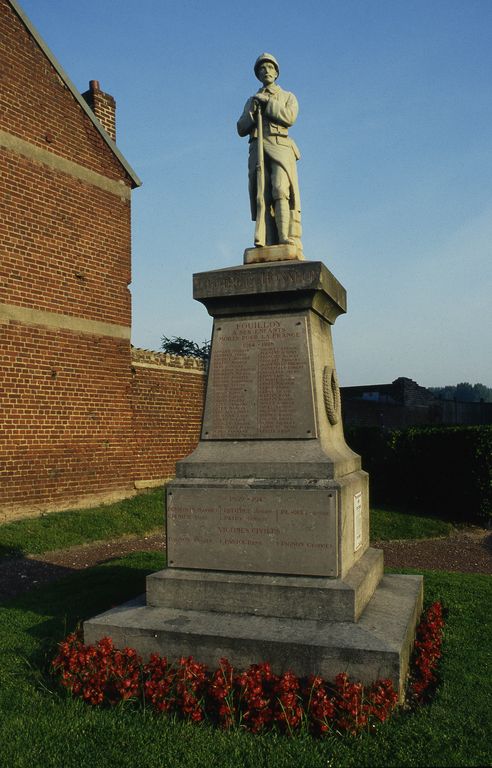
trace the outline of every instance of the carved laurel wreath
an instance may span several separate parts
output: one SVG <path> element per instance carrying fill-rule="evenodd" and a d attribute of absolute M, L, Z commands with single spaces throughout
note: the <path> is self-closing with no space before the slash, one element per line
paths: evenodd
<path fill-rule="evenodd" d="M 335 369 L 329 366 L 325 366 L 323 374 L 323 387 L 324 399 L 326 411 L 330 424 L 334 425 L 337 424 L 340 418 L 340 391 L 337 377 Z"/>

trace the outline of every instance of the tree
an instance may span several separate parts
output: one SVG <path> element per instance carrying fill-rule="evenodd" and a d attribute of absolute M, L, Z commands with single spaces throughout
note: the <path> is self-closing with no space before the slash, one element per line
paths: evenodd
<path fill-rule="evenodd" d="M 200 345 L 194 341 L 181 337 L 177 337 L 175 336 L 171 338 L 163 336 L 161 340 L 161 348 L 165 353 L 176 355 L 197 357 L 203 360 L 208 360 L 210 356 L 211 341 L 205 341 Z"/>
<path fill-rule="evenodd" d="M 462 382 L 453 386 L 448 385 L 443 387 L 430 387 L 429 389 L 439 400 L 455 400 L 461 402 L 479 402 L 482 400 L 485 402 L 492 402 L 492 388 L 486 386 L 480 383 L 471 384 L 467 382 Z"/>
<path fill-rule="evenodd" d="M 456 393 L 456 386 L 447 385 L 443 387 L 429 387 L 429 390 L 433 393 L 435 397 L 441 400 L 454 400 Z"/>
<path fill-rule="evenodd" d="M 456 400 L 460 402 L 474 402 L 475 398 L 473 386 L 468 382 L 461 382 L 456 385 Z"/>
<path fill-rule="evenodd" d="M 492 388 L 486 386 L 480 383 L 476 383 L 473 387 L 476 401 L 492 402 Z"/>

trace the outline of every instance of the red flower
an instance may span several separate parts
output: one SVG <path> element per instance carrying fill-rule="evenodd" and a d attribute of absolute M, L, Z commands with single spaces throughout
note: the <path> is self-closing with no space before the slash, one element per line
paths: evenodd
<path fill-rule="evenodd" d="M 59 652 L 51 664 L 61 683 L 75 696 L 94 706 L 111 705 L 132 699 L 143 700 L 159 712 L 173 714 L 197 723 L 208 717 L 224 728 L 239 727 L 258 733 L 275 726 L 290 734 L 304 727 L 319 736 L 335 731 L 357 735 L 363 728 L 373 730 L 377 723 L 386 721 L 398 704 L 398 697 L 390 680 L 378 680 L 370 686 L 351 681 L 346 673 L 340 673 L 332 684 L 327 684 L 320 675 L 310 677 L 302 684 L 291 670 L 275 676 L 268 663 L 254 664 L 238 674 L 226 658 L 222 658 L 218 669 L 211 673 L 191 656 L 181 658 L 173 665 L 166 658 L 153 654 L 145 666 L 133 648 L 115 649 L 111 638 L 103 638 L 94 646 L 85 645 L 78 633 L 71 633 L 59 646 Z M 441 603 L 434 603 L 425 614 L 417 629 L 412 665 L 410 692 L 414 701 L 423 701 L 435 683 L 437 666 L 440 657 L 444 623 Z"/>
<path fill-rule="evenodd" d="M 441 653 L 444 623 L 442 605 L 438 602 L 434 602 L 430 607 L 421 621 L 417 629 L 412 662 L 412 670 L 410 688 L 410 694 L 414 701 L 418 703 L 423 701 L 437 681 L 436 672 Z"/>

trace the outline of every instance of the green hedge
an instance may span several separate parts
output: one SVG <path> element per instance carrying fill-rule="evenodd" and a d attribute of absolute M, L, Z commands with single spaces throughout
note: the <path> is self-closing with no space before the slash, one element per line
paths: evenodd
<path fill-rule="evenodd" d="M 492 520 L 492 425 L 468 427 L 418 427 L 392 431 L 377 427 L 351 427 L 346 430 L 346 439 L 351 448 L 362 456 L 362 467 L 370 473 L 371 503 L 376 504 L 389 504 L 415 508 L 457 521 L 487 524 Z"/>

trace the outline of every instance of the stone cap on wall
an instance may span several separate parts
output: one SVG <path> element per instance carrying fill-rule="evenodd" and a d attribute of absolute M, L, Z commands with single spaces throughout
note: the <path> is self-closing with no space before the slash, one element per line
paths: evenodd
<path fill-rule="evenodd" d="M 169 368 L 169 367 L 191 369 L 198 371 L 205 371 L 206 366 L 205 361 L 200 358 L 189 356 L 174 355 L 167 353 L 139 348 L 131 346 L 131 360 L 133 365 L 147 366 Z"/>

